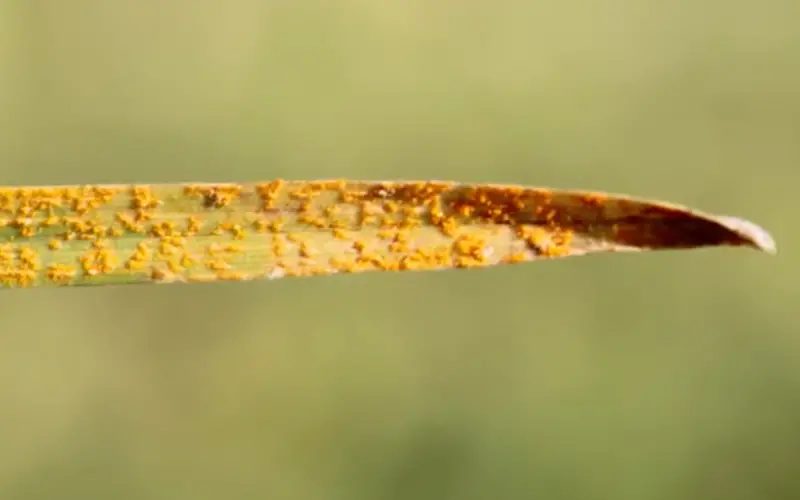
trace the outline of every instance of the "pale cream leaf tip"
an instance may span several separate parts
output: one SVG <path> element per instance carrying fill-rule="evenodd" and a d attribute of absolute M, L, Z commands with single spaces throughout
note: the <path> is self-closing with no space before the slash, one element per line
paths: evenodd
<path fill-rule="evenodd" d="M 746 240 L 755 248 L 769 254 L 773 255 L 777 254 L 777 246 L 775 240 L 769 232 L 760 226 L 748 220 L 739 217 L 731 216 L 718 216 L 717 219 L 728 228 L 737 233 Z"/>

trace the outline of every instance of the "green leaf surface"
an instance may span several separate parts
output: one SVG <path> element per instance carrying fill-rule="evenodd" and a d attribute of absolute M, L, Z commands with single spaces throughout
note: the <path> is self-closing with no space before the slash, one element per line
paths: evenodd
<path fill-rule="evenodd" d="M 464 184 L 430 181 L 273 181 L 256 183 L 108 185 L 0 188 L 0 283 L 3 287 L 62 286 L 264 279 L 370 271 L 395 271 L 482 267 L 596 253 L 744 245 L 774 254 L 776 246 L 768 233 L 751 222 L 735 217 L 710 215 L 676 205 L 609 194 L 506 185 Z"/>

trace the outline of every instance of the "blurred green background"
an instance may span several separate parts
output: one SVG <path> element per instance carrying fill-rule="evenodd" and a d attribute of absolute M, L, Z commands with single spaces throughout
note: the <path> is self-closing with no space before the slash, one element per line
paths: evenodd
<path fill-rule="evenodd" d="M 4 184 L 260 180 L 275 178 L 453 179 L 607 190 L 676 201 L 710 211 L 747 216 L 771 229 L 784 253 L 772 259 L 746 249 L 600 256 L 468 272 L 352 276 L 235 284 L 3 292 L 0 322 L 0 499 L 22 499 L 507 499 L 763 499 L 800 497 L 800 350 L 795 184 L 800 178 L 800 5 L 795 0 L 677 0 L 451 1 L 195 0 L 7 0 L 0 9 L 0 170 Z"/>

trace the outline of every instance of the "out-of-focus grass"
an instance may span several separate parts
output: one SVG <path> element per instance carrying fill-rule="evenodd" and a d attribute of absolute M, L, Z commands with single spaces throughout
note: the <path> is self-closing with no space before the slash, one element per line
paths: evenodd
<path fill-rule="evenodd" d="M 462 273 L 406 274 L 211 286 L 134 287 L 6 293 L 0 324 L 0 498 L 212 498 L 264 495 L 286 498 L 532 498 L 796 498 L 800 407 L 794 246 L 798 239 L 790 213 L 798 171 L 800 7 L 789 1 L 741 2 L 576 1 L 549 5 L 508 1 L 383 4 L 372 2 L 100 2 L 77 0 L 69 2 L 9 2 L 0 16 L 0 168 L 7 185 L 283 178 L 438 178 L 599 189 L 667 199 L 723 213 L 745 214 L 769 227 L 786 250 L 774 261 L 746 252 L 663 253 L 627 259 L 598 257 Z"/>

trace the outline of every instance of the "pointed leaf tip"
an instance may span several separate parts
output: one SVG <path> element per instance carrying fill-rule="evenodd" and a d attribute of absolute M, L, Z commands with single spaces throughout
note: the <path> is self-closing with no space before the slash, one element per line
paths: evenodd
<path fill-rule="evenodd" d="M 777 247 L 774 239 L 769 232 L 760 226 L 748 220 L 739 217 L 731 216 L 717 216 L 716 219 L 727 228 L 738 235 L 743 241 L 751 247 L 771 255 L 777 254 Z"/>

